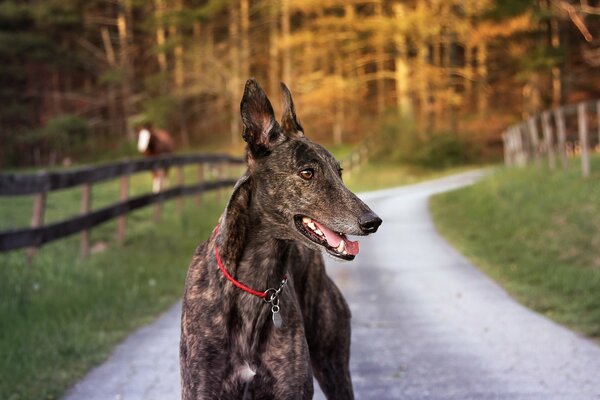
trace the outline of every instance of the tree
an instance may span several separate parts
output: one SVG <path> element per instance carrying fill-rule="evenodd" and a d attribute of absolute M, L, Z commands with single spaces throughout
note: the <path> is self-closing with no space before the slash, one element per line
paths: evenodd
<path fill-rule="evenodd" d="M 135 121 L 147 121 L 172 131 L 183 148 L 217 140 L 240 147 L 239 101 L 244 80 L 253 74 L 276 97 L 280 80 L 292 88 L 304 128 L 316 139 L 337 144 L 356 143 L 374 132 L 388 109 L 417 122 L 419 141 L 433 140 L 440 131 L 461 131 L 474 140 L 487 140 L 499 134 L 508 121 L 575 98 L 599 96 L 600 89 L 589 78 L 597 73 L 600 57 L 592 38 L 599 36 L 598 7 L 588 2 L 572 0 L 374 0 L 365 1 L 269 0 L 88 0 L 32 0 L 26 3 L 10 0 L 0 3 L 0 83 L 4 107 L 0 110 L 0 135 L 3 163 L 47 163 L 52 152 L 49 144 L 36 135 L 51 120 L 68 114 L 89 121 L 89 139 L 99 143 L 93 149 L 111 150 L 133 139 Z M 27 157 L 9 159 L 9 154 L 23 154 Z M 85 148 L 68 151 L 85 153 Z"/>

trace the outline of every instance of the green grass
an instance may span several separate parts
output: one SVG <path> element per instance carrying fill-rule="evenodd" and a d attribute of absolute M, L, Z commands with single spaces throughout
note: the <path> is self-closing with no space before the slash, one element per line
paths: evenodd
<path fill-rule="evenodd" d="M 207 237 L 224 205 L 224 199 L 219 202 L 214 194 L 207 194 L 202 207 L 196 207 L 191 198 L 186 199 L 182 215 L 176 212 L 174 200 L 165 204 L 162 221 L 156 223 L 152 220 L 153 206 L 128 214 L 128 228 L 125 245 L 120 247 L 114 243 L 116 221 L 108 222 L 92 230 L 92 243 L 108 244 L 108 249 L 85 260 L 79 258 L 78 235 L 49 244 L 40 249 L 32 264 L 26 265 L 24 251 L 0 253 L 0 400 L 55 399 L 79 379 L 93 366 L 105 360 L 114 346 L 134 329 L 147 323 L 177 300 L 182 294 L 185 273 L 196 245 Z M 367 166 L 345 178 L 352 190 L 361 191 L 401 185 L 448 173 L 442 171 L 379 163 Z M 0 198 L 0 230 L 27 227 L 30 221 L 33 197 Z M 81 188 L 53 192 L 48 195 L 45 222 L 50 223 L 74 216 L 80 210 Z M 93 186 L 93 210 L 114 203 L 118 198 L 118 180 Z M 130 187 L 130 196 L 147 193 L 151 186 L 150 173 L 132 175 Z M 193 182 L 196 170 L 192 167 L 185 169 L 186 182 Z M 171 171 L 171 181 L 176 175 Z"/>
<path fill-rule="evenodd" d="M 90 368 L 106 359 L 114 345 L 134 329 L 149 322 L 181 297 L 186 270 L 196 246 L 207 237 L 224 205 L 224 199 L 220 200 L 212 193 L 205 195 L 201 208 L 190 198 L 186 199 L 183 212 L 176 212 L 174 200 L 165 204 L 161 222 L 152 222 L 153 206 L 129 214 L 126 242 L 121 248 L 113 242 L 116 222 L 109 222 L 92 230 L 92 243 L 108 243 L 108 249 L 85 260 L 79 258 L 78 235 L 42 247 L 31 265 L 26 265 L 24 250 L 0 254 L 0 400 L 56 399 Z M 0 229 L 26 226 L 30 218 L 31 198 L 3 198 L 0 204 Z M 80 190 L 68 190 L 50 195 L 47 222 L 71 216 L 79 210 Z M 99 207 L 117 200 L 117 182 L 94 186 L 94 206 Z M 131 193 L 149 192 L 150 184 L 149 174 L 141 174 L 132 180 Z"/>
<path fill-rule="evenodd" d="M 410 184 L 447 175 L 464 171 L 475 167 L 471 166 L 456 167 L 447 169 L 434 169 L 402 164 L 375 162 L 362 166 L 360 170 L 356 172 L 344 171 L 344 180 L 347 186 L 352 190 L 357 192 L 368 191 L 398 186 Z"/>
<path fill-rule="evenodd" d="M 591 177 L 585 181 L 581 176 L 578 161 L 567 171 L 548 172 L 545 168 L 503 169 L 472 186 L 434 197 L 430 205 L 437 228 L 450 242 L 507 289 L 510 294 L 527 306 L 590 337 L 600 339 L 600 216 L 600 157 L 594 157 Z"/>

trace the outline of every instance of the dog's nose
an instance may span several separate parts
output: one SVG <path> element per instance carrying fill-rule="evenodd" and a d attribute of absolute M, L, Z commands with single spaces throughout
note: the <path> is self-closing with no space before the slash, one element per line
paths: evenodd
<path fill-rule="evenodd" d="M 366 234 L 375 233 L 380 225 L 381 225 L 382 221 L 377 215 L 372 212 L 369 212 L 362 215 L 359 219 L 359 225 L 362 231 Z"/>

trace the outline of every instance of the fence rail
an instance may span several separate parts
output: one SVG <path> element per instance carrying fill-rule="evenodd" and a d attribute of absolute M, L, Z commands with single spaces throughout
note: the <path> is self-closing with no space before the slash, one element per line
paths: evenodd
<path fill-rule="evenodd" d="M 0 231 L 0 251 L 4 251 L 28 247 L 28 259 L 32 258 L 38 248 L 44 244 L 76 233 L 81 232 L 81 253 L 83 257 L 89 254 L 89 229 L 115 218 L 120 218 L 117 227 L 117 237 L 120 243 L 124 240 L 126 221 L 124 215 L 134 210 L 156 204 L 155 217 L 160 218 L 160 207 L 163 202 L 176 197 L 180 209 L 182 197 L 193 195 L 233 185 L 236 180 L 225 178 L 225 166 L 243 164 L 244 160 L 221 154 L 191 154 L 147 159 L 125 160 L 103 165 L 86 167 L 62 171 L 42 172 L 31 174 L 0 173 L 0 196 L 35 195 L 31 226 L 27 228 Z M 47 192 L 73 187 L 83 186 L 81 215 L 69 219 L 47 225 L 43 224 Z M 177 167 L 177 186 L 155 193 L 146 194 L 130 198 L 128 194 L 129 188 L 129 177 L 134 173 L 155 170 L 164 170 L 170 167 Z M 119 201 L 103 208 L 91 212 L 91 190 L 93 183 L 120 178 Z M 183 166 L 196 164 L 199 168 L 196 183 L 191 185 L 184 185 Z M 208 165 L 215 165 L 218 170 L 218 181 L 204 182 L 204 168 Z M 161 180 L 165 174 L 160 174 Z"/>
<path fill-rule="evenodd" d="M 550 169 L 555 169 L 559 158 L 564 169 L 568 166 L 570 156 L 581 155 L 581 165 L 583 177 L 587 177 L 590 173 L 590 162 L 589 153 L 595 149 L 600 149 L 600 100 L 594 100 L 563 106 L 553 110 L 547 110 L 520 123 L 511 126 L 502 134 L 504 145 L 504 158 L 506 166 L 522 166 L 532 163 L 541 165 L 542 160 L 546 157 Z M 591 130 L 588 128 L 595 123 L 597 134 L 590 135 Z"/>
<path fill-rule="evenodd" d="M 0 196 L 28 195 L 51 191 L 100 182 L 135 173 L 191 164 L 222 163 L 242 164 L 243 160 L 223 154 L 191 154 L 141 159 L 124 160 L 104 165 L 84 167 L 63 171 L 56 171 L 50 172 L 44 171 L 32 174 L 0 173 Z"/>

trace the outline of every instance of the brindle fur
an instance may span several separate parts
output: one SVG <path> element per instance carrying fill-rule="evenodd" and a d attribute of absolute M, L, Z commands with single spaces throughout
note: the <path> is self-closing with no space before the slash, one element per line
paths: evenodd
<path fill-rule="evenodd" d="M 365 220 L 371 223 L 369 234 L 382 222 L 369 208 L 343 185 L 338 162 L 322 147 L 306 139 L 296 117 L 291 95 L 283 83 L 284 113 L 281 126 L 276 122 L 270 102 L 256 81 L 252 79 L 247 82 L 241 105 L 243 136 L 247 143 L 248 170 L 235 186 L 230 200 L 220 220 L 218 235 L 214 231 L 208 241 L 198 246 L 188 271 L 183 305 L 180 355 L 183 399 L 311 399 L 313 395 L 313 373 L 329 399 L 353 399 L 353 392 L 349 369 L 350 311 L 340 291 L 326 274 L 320 246 L 307 239 L 296 229 L 294 215 L 307 215 L 336 231 L 363 236 Z M 290 280 L 279 295 L 283 325 L 279 330 L 272 324 L 270 304 L 237 288 L 225 278 L 216 263 L 215 245 L 230 275 L 250 287 L 259 290 L 277 287 L 285 274 Z M 303 180 L 298 171 L 308 167 L 315 169 L 313 180 Z"/>

